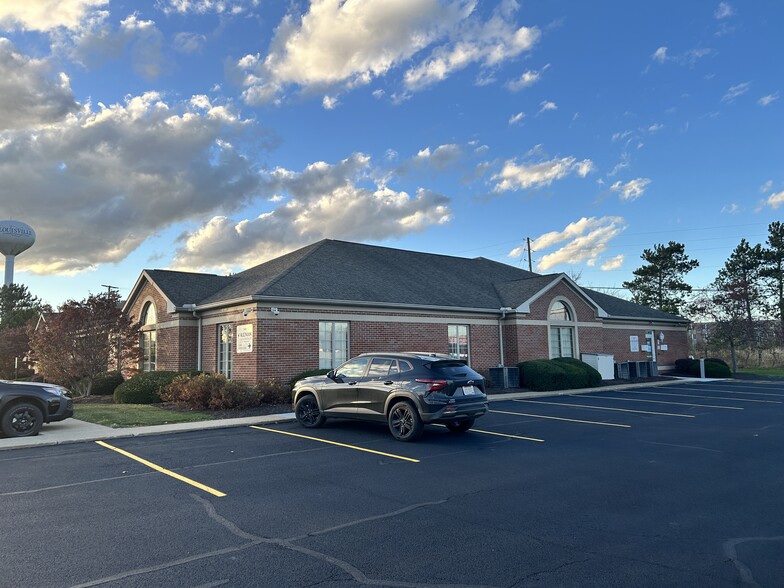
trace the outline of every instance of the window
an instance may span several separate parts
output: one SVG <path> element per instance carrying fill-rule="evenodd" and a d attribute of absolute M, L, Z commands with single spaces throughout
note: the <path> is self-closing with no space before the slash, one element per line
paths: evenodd
<path fill-rule="evenodd" d="M 368 364 L 368 358 L 357 358 L 349 362 L 348 362 L 341 366 L 336 371 L 336 377 L 345 378 L 360 378 L 364 377 L 366 368 Z"/>
<path fill-rule="evenodd" d="M 230 379 L 232 376 L 232 335 L 232 324 L 222 324 L 218 326 L 218 358 L 217 372 L 225 376 Z"/>
<path fill-rule="evenodd" d="M 140 321 L 142 327 L 141 338 L 141 345 L 142 357 L 141 370 L 145 372 L 156 371 L 157 349 L 157 331 L 154 329 L 157 322 L 157 314 L 155 306 L 152 302 L 147 302 L 144 306 L 141 314 Z"/>
<path fill-rule="evenodd" d="M 469 334 L 468 325 L 448 325 L 448 354 L 452 357 L 469 362 Z"/>
<path fill-rule="evenodd" d="M 398 373 L 396 361 L 392 359 L 380 358 L 376 358 L 372 360 L 370 368 L 368 372 L 368 377 L 374 378 L 372 377 L 378 378 L 389 375 L 391 373 Z"/>
<path fill-rule="evenodd" d="M 347 322 L 328 322 L 319 322 L 319 369 L 331 369 L 344 363 L 348 358 L 349 346 L 348 336 L 349 330 Z"/>
<path fill-rule="evenodd" d="M 574 357 L 575 350 L 574 341 L 574 326 L 566 326 L 562 323 L 573 322 L 573 314 L 567 305 L 563 302 L 559 300 L 554 302 L 549 312 L 550 328 L 550 357 Z"/>

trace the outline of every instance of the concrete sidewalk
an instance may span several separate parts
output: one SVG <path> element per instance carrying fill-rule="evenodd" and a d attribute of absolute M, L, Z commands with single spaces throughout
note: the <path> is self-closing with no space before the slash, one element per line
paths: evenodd
<path fill-rule="evenodd" d="M 193 431 L 274 423 L 289 422 L 294 420 L 294 413 L 279 414 L 171 424 L 140 427 L 114 428 L 78 420 L 73 418 L 45 425 L 36 437 L 0 438 L 0 451 L 5 450 L 71 443 Z M 584 394 L 594 392 L 631 389 L 638 388 L 670 385 L 688 382 L 700 382 L 709 381 L 696 378 L 673 378 L 672 380 L 581 389 L 545 392 L 532 392 L 514 391 L 488 395 L 488 401 L 493 402 L 513 399 L 551 397 Z"/>

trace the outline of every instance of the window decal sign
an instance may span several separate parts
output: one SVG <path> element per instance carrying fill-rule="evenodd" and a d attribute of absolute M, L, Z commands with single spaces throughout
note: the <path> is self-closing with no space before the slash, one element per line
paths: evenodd
<path fill-rule="evenodd" d="M 237 339 L 236 348 L 236 353 L 248 353 L 253 351 L 253 324 L 246 324 L 236 326 L 236 335 Z"/>
<path fill-rule="evenodd" d="M 634 335 L 629 336 L 630 344 L 630 351 L 633 352 L 639 352 L 640 350 L 639 344 L 639 340 L 638 336 Z"/>

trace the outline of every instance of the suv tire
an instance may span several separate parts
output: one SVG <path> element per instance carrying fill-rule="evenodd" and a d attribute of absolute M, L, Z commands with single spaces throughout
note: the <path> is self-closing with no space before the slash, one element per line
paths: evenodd
<path fill-rule="evenodd" d="M 295 416 L 297 421 L 303 426 L 307 428 L 317 428 L 323 425 L 326 420 L 326 418 L 320 411 L 316 398 L 311 394 L 305 394 L 299 398 L 295 406 Z"/>
<path fill-rule="evenodd" d="M 423 433 L 424 426 L 416 408 L 408 401 L 400 401 L 392 406 L 388 416 L 388 423 L 389 429 L 392 435 L 396 440 L 401 441 L 408 442 L 417 440 Z"/>
<path fill-rule="evenodd" d="M 43 424 L 43 415 L 40 409 L 36 405 L 29 402 L 19 402 L 8 407 L 2 415 L 0 422 L 0 426 L 4 435 L 8 437 L 24 437 L 37 435 Z"/>

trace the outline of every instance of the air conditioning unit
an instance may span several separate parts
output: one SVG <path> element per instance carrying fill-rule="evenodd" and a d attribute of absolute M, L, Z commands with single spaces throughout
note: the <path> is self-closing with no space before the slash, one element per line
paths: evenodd
<path fill-rule="evenodd" d="M 629 362 L 623 362 L 619 363 L 615 363 L 614 367 L 615 377 L 617 379 L 629 379 L 630 375 Z"/>
<path fill-rule="evenodd" d="M 520 379 L 519 368 L 515 367 L 496 367 L 489 369 L 489 377 L 491 386 L 497 389 L 516 388 L 520 387 Z"/>

